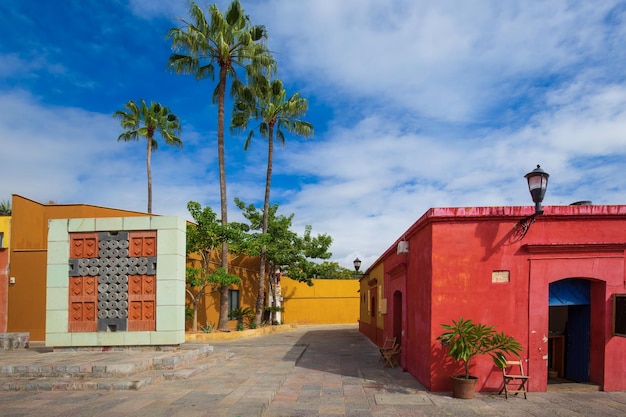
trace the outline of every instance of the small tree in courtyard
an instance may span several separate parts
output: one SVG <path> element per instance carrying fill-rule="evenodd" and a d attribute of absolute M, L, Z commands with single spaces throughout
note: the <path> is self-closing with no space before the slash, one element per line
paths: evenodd
<path fill-rule="evenodd" d="M 315 274 L 316 263 L 312 260 L 329 259 L 332 255 L 328 250 L 332 242 L 332 238 L 325 234 L 312 236 L 310 224 L 306 226 L 302 237 L 291 230 L 294 215 L 287 216 L 277 215 L 278 205 L 270 205 L 268 212 L 268 226 L 267 233 L 262 233 L 263 209 L 258 209 L 252 205 L 247 205 L 239 199 L 235 199 L 236 204 L 242 211 L 244 216 L 250 223 L 250 229 L 258 232 L 250 234 L 249 249 L 251 253 L 258 254 L 264 245 L 266 249 L 266 261 L 271 274 L 280 267 L 282 273 L 292 279 L 312 285 L 312 279 Z M 265 301 L 264 291 L 259 290 L 257 297 L 257 304 L 264 305 Z M 256 321 L 260 325 L 261 318 L 257 313 Z M 276 306 L 275 299 L 271 305 Z M 272 292 L 272 296 L 276 295 Z"/>
<path fill-rule="evenodd" d="M 235 252 L 243 246 L 243 242 L 246 236 L 243 231 L 243 225 L 235 223 L 223 225 L 213 210 L 209 207 L 202 208 L 199 203 L 190 201 L 187 207 L 196 224 L 187 225 L 187 253 L 189 257 L 196 253 L 200 258 L 200 267 L 188 267 L 186 276 L 187 286 L 186 291 L 192 301 L 193 316 L 192 321 L 192 331 L 197 331 L 197 317 L 198 307 L 208 287 L 213 287 L 221 293 L 224 286 L 227 290 L 229 286 L 241 283 L 241 279 L 235 275 L 227 273 L 223 267 L 215 267 L 220 264 L 219 256 L 223 256 L 220 250 L 225 239 L 230 242 Z M 218 330 L 225 330 L 228 326 L 228 313 L 222 314 L 221 308 L 218 324 Z M 211 261 L 212 257 L 218 257 L 216 262 Z"/>

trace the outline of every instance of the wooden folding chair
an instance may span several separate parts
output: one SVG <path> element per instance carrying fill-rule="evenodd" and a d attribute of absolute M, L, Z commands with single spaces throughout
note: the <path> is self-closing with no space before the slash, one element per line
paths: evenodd
<path fill-rule="evenodd" d="M 384 352 L 393 349 L 396 344 L 396 337 L 387 337 L 384 342 L 382 347 L 379 348 L 380 356 L 379 361 L 385 360 L 384 359 Z"/>
<path fill-rule="evenodd" d="M 506 367 L 502 368 L 503 378 L 503 385 L 498 394 L 505 393 L 505 399 L 508 399 L 508 394 L 513 392 L 515 396 L 519 393 L 523 393 L 526 400 L 527 398 L 527 383 L 529 376 L 524 375 L 523 365 L 522 361 L 506 361 Z"/>
<path fill-rule="evenodd" d="M 382 353 L 385 360 L 383 367 L 385 367 L 388 365 L 392 368 L 394 368 L 397 363 L 398 365 L 398 357 L 401 350 L 401 345 L 397 344 L 390 350 L 388 350 Z"/>

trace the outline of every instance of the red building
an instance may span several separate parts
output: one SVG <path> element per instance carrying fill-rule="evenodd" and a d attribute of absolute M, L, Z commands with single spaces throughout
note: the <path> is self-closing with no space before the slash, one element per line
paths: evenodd
<path fill-rule="evenodd" d="M 441 324 L 462 318 L 490 325 L 516 338 L 525 347 L 522 355 L 530 382 L 529 391 L 546 391 L 549 367 L 557 372 L 559 376 L 573 381 L 594 383 L 606 391 L 626 390 L 626 339 L 614 333 L 624 333 L 625 314 L 622 310 L 626 303 L 620 296 L 626 293 L 626 206 L 573 205 L 545 207 L 543 214 L 533 217 L 534 210 L 530 207 L 434 208 L 425 213 L 366 271 L 361 283 L 361 311 L 360 330 L 379 345 L 386 336 L 396 336 L 402 345 L 400 365 L 428 389 L 434 391 L 451 391 L 450 376 L 459 372 L 461 366 L 451 362 L 444 348 L 436 339 L 442 332 Z M 488 356 L 477 358 L 471 372 L 480 378 L 476 389 L 483 391 L 498 390 L 502 383 L 501 373 Z"/>

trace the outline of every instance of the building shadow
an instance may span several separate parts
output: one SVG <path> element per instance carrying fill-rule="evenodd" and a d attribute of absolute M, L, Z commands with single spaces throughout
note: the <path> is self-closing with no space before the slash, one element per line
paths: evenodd
<path fill-rule="evenodd" d="M 362 382 L 363 379 L 367 380 L 371 388 L 379 388 L 387 393 L 414 393 L 418 391 L 427 391 L 412 375 L 402 370 L 401 366 L 389 367 L 380 358 L 379 348 L 366 337 L 359 333 L 357 325 L 329 325 L 320 330 L 312 329 L 302 334 L 292 349 L 301 352 L 296 361 L 296 367 L 304 368 L 339 375 L 344 379 L 355 378 Z M 291 359 L 293 355 L 289 353 L 285 355 L 285 360 Z"/>

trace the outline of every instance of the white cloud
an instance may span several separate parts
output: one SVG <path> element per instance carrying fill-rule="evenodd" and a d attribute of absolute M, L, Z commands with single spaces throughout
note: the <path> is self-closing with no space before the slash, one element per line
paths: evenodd
<path fill-rule="evenodd" d="M 513 2 L 490 1 L 475 3 L 442 1 L 395 1 L 392 6 L 373 0 L 349 0 L 338 2 L 330 0 L 298 1 L 281 0 L 247 6 L 255 11 L 254 18 L 260 22 L 268 22 L 270 33 L 270 46 L 280 52 L 279 59 L 289 76 L 307 81 L 308 87 L 322 90 L 328 95 L 349 95 L 354 98 L 373 98 L 379 103 L 404 107 L 425 117 L 443 120 L 468 121 L 506 100 L 506 94 L 518 94 L 520 89 L 528 88 L 532 77 L 552 75 L 604 50 L 603 18 L 612 3 L 577 3 L 575 8 L 567 1 L 525 2 L 523 6 Z"/>

